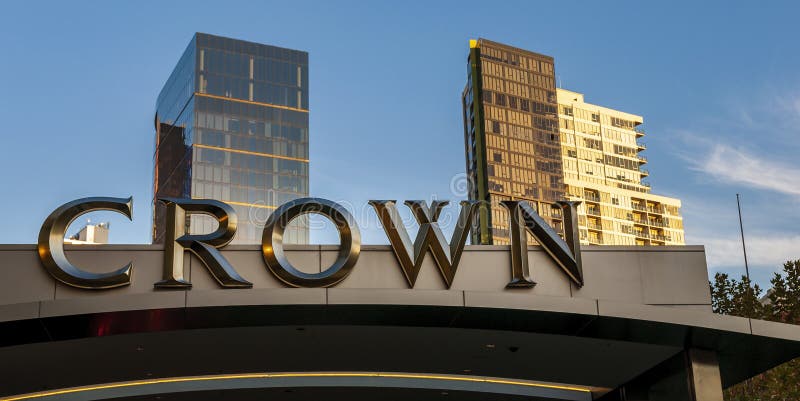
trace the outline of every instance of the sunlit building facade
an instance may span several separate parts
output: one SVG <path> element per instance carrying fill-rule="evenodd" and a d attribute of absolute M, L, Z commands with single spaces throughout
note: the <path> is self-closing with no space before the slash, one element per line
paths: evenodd
<path fill-rule="evenodd" d="M 64 239 L 65 243 L 77 245 L 88 244 L 92 245 L 97 244 L 105 244 L 109 243 L 109 238 L 110 222 L 103 222 L 96 224 L 92 224 L 88 221 L 77 233 Z"/>
<path fill-rule="evenodd" d="M 156 107 L 155 124 L 153 242 L 163 243 L 165 208 L 157 199 L 167 197 L 216 199 L 228 203 L 236 210 L 239 221 L 237 233 L 232 243 L 259 243 L 264 222 L 277 205 L 308 195 L 309 159 L 308 118 L 308 54 L 304 52 L 205 34 L 196 33 L 158 96 Z M 191 215 L 188 227 L 189 233 L 207 233 L 216 229 L 216 223 L 205 215 Z M 286 241 L 305 244 L 308 240 L 307 224 L 292 224 L 286 232 Z"/>
<path fill-rule="evenodd" d="M 558 106 L 555 83 L 554 61 L 551 57 L 481 39 L 470 43 L 468 81 L 462 97 L 465 133 L 465 149 L 469 190 L 469 198 L 487 202 L 491 207 L 480 212 L 472 233 L 472 244 L 508 244 L 508 214 L 498 203 L 503 200 L 522 199 L 530 202 L 544 219 L 558 230 L 562 230 L 562 220 L 557 210 L 550 207 L 554 202 L 564 199 L 564 187 L 557 110 Z"/>
<path fill-rule="evenodd" d="M 649 174 L 642 166 L 648 161 L 638 153 L 646 148 L 637 140 L 645 134 L 640 128 L 642 117 L 586 103 L 582 94 L 555 88 L 554 58 L 482 39 L 470 41 L 468 81 L 462 97 L 464 114 L 466 166 L 470 199 L 485 201 L 489 206 L 475 220 L 472 233 L 472 244 L 508 244 L 508 215 L 499 202 L 506 200 L 526 200 L 559 232 L 563 231 L 563 221 L 558 209 L 551 206 L 558 200 L 578 200 L 582 202 L 578 207 L 581 242 L 585 244 L 628 245 L 676 245 L 684 243 L 679 199 L 650 194 L 650 185 L 641 180 Z"/>
<path fill-rule="evenodd" d="M 642 180 L 650 174 L 644 167 L 648 160 L 639 153 L 647 148 L 639 139 L 646 134 L 639 127 L 643 121 L 643 117 L 584 102 L 584 94 L 557 88 L 560 133 L 562 151 L 565 191 L 568 199 L 581 201 L 578 210 L 581 241 L 585 244 L 628 245 L 684 245 L 683 221 L 680 212 L 681 200 L 651 193 L 649 183 Z"/>

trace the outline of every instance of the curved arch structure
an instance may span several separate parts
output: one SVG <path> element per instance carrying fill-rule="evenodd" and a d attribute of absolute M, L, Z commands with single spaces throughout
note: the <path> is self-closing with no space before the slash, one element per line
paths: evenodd
<path fill-rule="evenodd" d="M 34 245 L 0 246 L 0 374 L 0 400 L 144 400 L 157 396 L 170 401 L 213 399 L 256 400 L 271 396 L 301 400 L 328 397 L 359 399 L 389 398 L 438 399 L 452 395 L 462 399 L 592 400 L 653 399 L 668 388 L 670 399 L 715 399 L 695 384 L 719 381 L 716 391 L 800 355 L 800 327 L 711 314 L 704 255 L 702 247 L 650 248 L 590 247 L 583 252 L 585 285 L 577 289 L 537 246 L 528 250 L 536 287 L 529 289 L 508 289 L 508 248 L 497 246 L 466 247 L 457 276 L 448 290 L 432 261 L 426 259 L 415 288 L 410 289 L 388 246 L 365 246 L 349 278 L 332 288 L 287 288 L 266 270 L 257 246 L 227 247 L 221 252 L 254 287 L 250 289 L 221 289 L 195 257 L 186 259 L 192 290 L 154 290 L 162 270 L 163 248 L 156 246 L 100 246 L 67 247 L 67 256 L 82 269 L 101 272 L 121 260 L 134 260 L 131 286 L 102 292 L 69 288 L 52 279 L 38 263 Z M 305 246 L 286 248 L 292 263 L 314 273 L 335 259 L 337 247 Z"/>

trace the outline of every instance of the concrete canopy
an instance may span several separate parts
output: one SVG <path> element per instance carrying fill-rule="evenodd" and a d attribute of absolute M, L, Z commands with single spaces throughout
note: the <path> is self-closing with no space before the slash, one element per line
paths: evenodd
<path fill-rule="evenodd" d="M 123 246 L 73 249 L 69 256 L 88 270 L 134 259 L 134 282 L 128 289 L 94 292 L 63 287 L 41 271 L 31 246 L 0 247 L 3 279 L 0 288 L 0 369 L 3 379 L 0 395 L 9 399 L 151 399 L 156 395 L 162 399 L 248 399 L 278 392 L 284 398 L 311 399 L 324 389 L 366 398 L 377 394 L 432 399 L 447 394 L 491 394 L 498 399 L 595 399 L 658 368 L 690 348 L 716 352 L 723 386 L 728 386 L 800 355 L 800 327 L 711 314 L 702 248 L 589 248 L 584 250 L 586 285 L 579 289 L 571 285 L 536 247 L 530 249 L 538 285 L 529 291 L 509 291 L 502 286 L 508 276 L 506 247 L 467 247 L 454 286 L 446 290 L 432 265 L 425 266 L 416 288 L 410 290 L 398 274 L 388 247 L 369 247 L 350 278 L 333 288 L 299 289 L 281 287 L 258 263 L 258 251 L 252 247 L 231 248 L 224 254 L 256 286 L 247 290 L 220 290 L 201 270 L 192 270 L 192 291 L 154 291 L 152 286 L 161 271 L 159 246 Z M 317 246 L 295 248 L 295 259 L 321 269 L 332 250 Z M 90 386 L 82 391 L 51 393 L 59 389 Z"/>

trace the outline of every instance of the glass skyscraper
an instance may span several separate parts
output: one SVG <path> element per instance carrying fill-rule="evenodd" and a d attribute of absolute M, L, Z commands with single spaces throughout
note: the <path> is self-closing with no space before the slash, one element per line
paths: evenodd
<path fill-rule="evenodd" d="M 230 204 L 238 213 L 239 225 L 233 244 L 260 243 L 263 225 L 267 217 L 277 205 L 308 195 L 309 162 L 308 157 L 308 98 L 308 54 L 304 52 L 205 34 L 196 33 L 158 96 L 155 119 L 153 243 L 162 243 L 165 230 L 165 206 L 156 200 L 163 197 L 216 199 Z M 188 222 L 188 233 L 208 233 L 214 230 L 216 223 L 208 216 L 192 215 Z M 308 243 L 308 228 L 302 221 L 286 230 L 285 241 L 295 243 Z"/>
<path fill-rule="evenodd" d="M 555 84 L 554 61 L 552 57 L 482 39 L 471 41 L 468 63 L 468 80 L 462 96 L 464 116 L 466 167 L 469 186 L 469 199 L 483 201 L 492 206 L 481 210 L 472 231 L 472 244 L 509 244 L 508 212 L 498 202 L 505 200 L 527 200 L 550 225 L 562 232 L 562 218 L 558 210 L 551 207 L 554 202 L 564 199 L 563 176 L 557 110 L 558 105 Z"/>

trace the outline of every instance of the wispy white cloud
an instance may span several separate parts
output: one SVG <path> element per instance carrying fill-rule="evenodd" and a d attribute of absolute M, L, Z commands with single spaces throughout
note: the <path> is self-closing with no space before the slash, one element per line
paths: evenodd
<path fill-rule="evenodd" d="M 692 168 L 722 182 L 743 185 L 753 188 L 770 190 L 789 195 L 800 196 L 800 168 L 763 157 L 750 154 L 723 144 L 710 144 L 706 155 L 696 158 L 692 162 Z"/>
<path fill-rule="evenodd" d="M 800 258 L 800 235 L 777 235 L 773 234 L 769 236 L 746 236 L 746 244 L 748 261 L 751 266 L 766 268 L 770 270 L 777 270 L 786 261 Z M 741 238 L 737 237 L 723 238 L 706 238 L 702 240 L 706 248 L 707 263 L 711 270 L 734 266 L 744 266 Z"/>
<path fill-rule="evenodd" d="M 766 104 L 768 116 L 767 118 L 774 117 L 784 122 L 781 126 L 789 129 L 790 132 L 797 130 L 796 122 L 800 121 L 800 91 L 796 90 L 773 91 Z"/>
<path fill-rule="evenodd" d="M 674 131 L 676 140 L 671 150 L 694 172 L 696 181 L 687 183 L 704 187 L 696 194 L 689 193 L 684 195 L 683 209 L 687 243 L 705 245 L 709 271 L 743 271 L 744 263 L 734 192 L 745 193 L 747 201 L 744 218 L 748 261 L 752 272 L 758 272 L 763 278 L 765 273 L 780 271 L 784 262 L 800 258 L 800 232 L 793 223 L 799 215 L 794 208 L 800 200 L 800 165 L 792 160 L 800 147 L 800 88 L 767 88 L 760 92 L 727 100 L 727 111 L 709 116 L 709 120 Z M 714 187 L 709 188 L 708 183 L 722 184 Z"/>
<path fill-rule="evenodd" d="M 768 140 L 780 140 L 793 139 L 798 131 L 798 122 L 800 122 L 800 85 L 795 84 L 777 87 L 772 85 L 767 85 L 759 91 L 730 98 L 723 101 L 727 109 L 715 116 L 711 117 L 711 126 L 722 127 L 736 131 L 762 134 L 769 130 L 769 136 L 760 135 L 756 137 L 759 141 Z"/>

